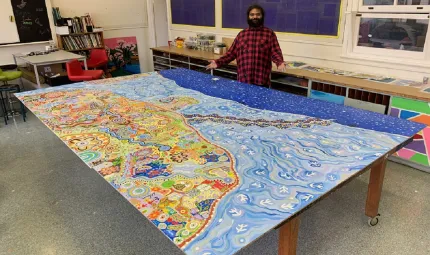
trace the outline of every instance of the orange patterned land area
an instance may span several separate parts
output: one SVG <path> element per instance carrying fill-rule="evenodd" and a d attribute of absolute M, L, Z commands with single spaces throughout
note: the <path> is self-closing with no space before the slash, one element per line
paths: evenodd
<path fill-rule="evenodd" d="M 207 226 L 219 200 L 240 183 L 234 168 L 234 159 L 227 150 L 211 143 L 199 134 L 199 132 L 189 125 L 184 117 L 173 111 L 188 105 L 199 103 L 196 99 L 186 97 L 171 98 L 165 102 L 151 103 L 131 100 L 108 91 L 77 89 L 21 97 L 25 104 L 78 155 L 101 175 L 138 209 L 143 214 L 180 247 L 185 245 Z"/>

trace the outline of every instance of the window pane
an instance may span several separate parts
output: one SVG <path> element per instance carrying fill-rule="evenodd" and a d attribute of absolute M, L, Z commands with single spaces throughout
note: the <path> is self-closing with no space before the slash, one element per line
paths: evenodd
<path fill-rule="evenodd" d="M 363 0 L 363 5 L 394 5 L 394 0 Z"/>
<path fill-rule="evenodd" d="M 428 19 L 405 19 L 383 18 L 362 18 L 360 24 L 359 37 L 358 46 L 363 46 L 367 47 L 392 49 L 423 52 L 428 25 Z"/>
<path fill-rule="evenodd" d="M 430 0 L 398 0 L 398 5 L 428 5 L 430 4 Z"/>

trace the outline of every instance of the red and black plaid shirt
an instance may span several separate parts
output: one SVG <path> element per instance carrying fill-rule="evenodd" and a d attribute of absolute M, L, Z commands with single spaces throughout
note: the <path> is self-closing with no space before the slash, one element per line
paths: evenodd
<path fill-rule="evenodd" d="M 240 32 L 229 50 L 225 55 L 216 61 L 218 67 L 225 65 L 236 59 L 238 68 L 237 73 L 238 77 L 238 81 L 251 84 L 262 85 L 270 85 L 270 76 L 272 68 L 272 61 L 278 66 L 284 62 L 282 53 L 275 33 L 270 29 L 262 26 L 257 28 L 247 28 Z"/>

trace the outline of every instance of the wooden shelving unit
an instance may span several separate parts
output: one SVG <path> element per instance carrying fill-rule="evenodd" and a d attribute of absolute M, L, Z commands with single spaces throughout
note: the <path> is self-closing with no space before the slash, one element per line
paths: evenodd
<path fill-rule="evenodd" d="M 103 32 L 102 31 L 98 32 L 76 33 L 65 35 L 57 35 L 58 47 L 63 50 L 73 52 L 82 51 L 86 51 L 94 49 L 101 49 L 105 48 L 104 41 Z"/>

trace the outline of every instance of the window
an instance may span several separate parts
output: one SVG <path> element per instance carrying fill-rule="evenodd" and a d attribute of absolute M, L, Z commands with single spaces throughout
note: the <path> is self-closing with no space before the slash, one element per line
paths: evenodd
<path fill-rule="evenodd" d="M 395 5 L 396 0 L 363 0 L 363 5 L 367 6 L 378 5 Z M 430 1 L 428 0 L 398 0 L 397 3 L 397 5 L 429 5 L 430 3 Z"/>
<path fill-rule="evenodd" d="M 360 23 L 358 42 L 358 46 L 377 48 L 401 50 L 419 52 L 423 52 L 429 21 L 428 19 L 410 19 L 388 18 L 361 18 Z"/>
<path fill-rule="evenodd" d="M 430 0 L 351 0 L 355 2 L 355 6 L 347 16 L 343 52 L 344 56 L 349 57 L 396 63 L 404 63 L 418 65 L 430 65 L 430 39 L 428 38 L 429 20 L 429 13 L 424 14 L 418 7 L 430 8 Z M 404 11 L 406 7 L 412 7 L 416 9 L 409 8 L 408 11 Z"/>
<path fill-rule="evenodd" d="M 394 0 L 364 0 L 363 3 L 363 5 L 367 6 L 378 5 L 394 5 Z"/>
<path fill-rule="evenodd" d="M 425 49 L 429 20 L 428 15 L 420 14 L 361 14 L 356 17 L 356 25 L 353 40 L 353 53 L 367 54 L 377 56 L 398 57 L 410 59 L 419 59 L 424 60 L 425 56 Z"/>
<path fill-rule="evenodd" d="M 429 5 L 430 3 L 430 1 L 428 0 L 398 0 L 398 5 Z"/>
<path fill-rule="evenodd" d="M 382 12 L 403 13 L 428 13 L 430 9 L 430 0 L 357 0 L 361 2 L 359 2 L 359 12 Z"/>

